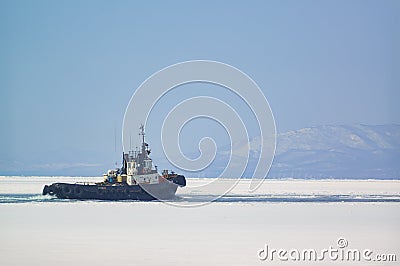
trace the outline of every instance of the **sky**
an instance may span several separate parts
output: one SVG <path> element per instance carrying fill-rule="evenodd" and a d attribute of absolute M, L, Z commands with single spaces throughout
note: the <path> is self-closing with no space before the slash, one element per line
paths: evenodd
<path fill-rule="evenodd" d="M 396 1 L 194 1 L 26 1 L 8 1 L 0 0 L 0 130 L 0 174 L 6 174 L 27 164 L 37 167 L 37 172 L 57 170 L 72 164 L 90 167 L 120 160 L 122 123 L 125 110 L 135 89 L 152 74 L 172 64 L 195 59 L 214 60 L 229 64 L 248 74 L 259 86 L 267 98 L 274 115 L 278 132 L 325 124 L 383 124 L 400 123 L 398 100 L 400 96 L 400 2 Z M 231 97 L 223 90 L 215 92 L 209 85 L 192 86 L 190 95 L 212 93 L 225 99 Z M 185 98 L 186 94 L 177 90 L 164 99 L 167 107 L 173 100 Z M 193 125 L 186 130 L 190 136 L 199 133 Z M 159 107 L 160 118 L 168 109 Z M 217 138 L 225 135 L 222 131 Z"/>

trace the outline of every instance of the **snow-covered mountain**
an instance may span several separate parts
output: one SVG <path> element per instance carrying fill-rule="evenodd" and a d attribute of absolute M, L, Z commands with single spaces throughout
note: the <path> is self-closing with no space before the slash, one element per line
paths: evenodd
<path fill-rule="evenodd" d="M 363 178 L 386 179 L 400 179 L 400 125 L 383 125 L 375 126 L 358 124 L 352 125 L 316 126 L 278 134 L 275 158 L 268 176 L 272 178 Z M 34 156 L 29 160 L 19 159 L 22 161 L 10 160 L 0 160 L 0 175 L 87 175 L 97 176 L 108 169 L 113 167 L 113 160 L 119 162 L 119 155 L 104 157 L 108 153 L 72 151 L 63 151 Z M 186 172 L 174 168 L 161 154 L 157 154 L 153 159 L 160 169 L 172 169 L 182 173 L 189 177 L 216 177 L 220 175 L 229 161 L 230 147 L 219 147 L 214 162 L 206 169 L 198 173 Z M 253 173 L 258 160 L 260 141 L 259 137 L 250 140 L 250 153 L 248 166 L 243 177 L 251 177 Z M 247 155 L 247 140 L 234 145 L 237 157 L 232 161 L 241 160 Z M 196 151 L 192 157 L 198 156 L 198 151 Z"/>
<path fill-rule="evenodd" d="M 271 178 L 364 178 L 385 179 L 400 178 L 400 125 L 383 125 L 375 126 L 358 124 L 356 125 L 335 125 L 310 127 L 278 134 L 275 158 L 269 174 Z M 217 176 L 225 166 L 227 150 L 219 150 L 213 165 L 198 175 L 202 176 Z M 244 176 L 251 177 L 258 160 L 260 138 L 255 138 L 250 141 L 251 151 L 248 166 Z"/>
<path fill-rule="evenodd" d="M 400 125 L 381 125 L 377 126 L 363 125 L 341 125 L 339 126 L 320 126 L 302 129 L 279 134 L 277 140 L 277 147 L 275 159 L 269 176 L 283 177 L 324 178 L 400 178 Z"/>

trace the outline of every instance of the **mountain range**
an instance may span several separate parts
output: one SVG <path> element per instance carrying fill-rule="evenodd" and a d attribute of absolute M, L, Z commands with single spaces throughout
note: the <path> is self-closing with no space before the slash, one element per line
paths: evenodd
<path fill-rule="evenodd" d="M 277 139 L 277 148 L 273 165 L 270 171 L 269 175 L 274 177 L 317 178 L 359 178 L 396 179 L 400 177 L 400 125 L 381 125 L 377 126 L 365 125 L 340 125 L 338 126 L 320 126 L 305 128 L 299 130 L 278 134 Z"/>
<path fill-rule="evenodd" d="M 274 160 L 268 176 L 272 178 L 318 178 L 363 179 L 367 178 L 376 179 L 400 179 L 400 125 L 366 125 L 356 124 L 354 125 L 327 125 L 303 128 L 301 129 L 277 134 L 277 142 Z M 228 160 L 225 156 L 230 149 L 226 148 L 219 151 L 212 166 L 199 173 L 199 176 L 218 176 Z M 251 177 L 258 160 L 259 148 L 261 141 L 257 137 L 250 140 L 250 153 L 248 165 L 243 177 Z"/>
<path fill-rule="evenodd" d="M 353 125 L 328 125 L 309 127 L 277 134 L 277 143 L 274 161 L 268 175 L 271 178 L 313 178 L 322 179 L 326 178 L 375 179 L 400 179 L 400 125 L 393 124 L 381 125 L 367 125 L 355 124 Z M 28 162 L 22 158 L 11 160 L 0 160 L 0 175 L 49 175 L 98 176 L 109 168 L 114 166 L 108 162 L 109 158 L 99 158 L 99 153 L 91 152 L 70 151 L 60 157 L 37 156 L 37 160 L 32 156 Z M 190 177 L 216 177 L 221 173 L 229 159 L 230 147 L 219 147 L 216 158 L 211 166 L 200 172 L 194 173 L 183 173 Z M 251 177 L 258 160 L 260 138 L 250 139 L 250 153 L 248 165 L 243 177 Z M 154 157 L 155 164 L 166 165 L 166 159 L 161 157 Z M 249 145 L 245 143 L 235 145 Z M 84 158 L 91 158 L 90 162 Z M 59 154 L 55 152 L 51 154 Z"/>

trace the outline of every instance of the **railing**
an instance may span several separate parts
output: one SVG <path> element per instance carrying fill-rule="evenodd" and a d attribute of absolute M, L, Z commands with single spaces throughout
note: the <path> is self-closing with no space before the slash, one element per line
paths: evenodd
<path fill-rule="evenodd" d="M 75 182 L 75 184 L 90 185 L 94 185 L 99 182 Z"/>

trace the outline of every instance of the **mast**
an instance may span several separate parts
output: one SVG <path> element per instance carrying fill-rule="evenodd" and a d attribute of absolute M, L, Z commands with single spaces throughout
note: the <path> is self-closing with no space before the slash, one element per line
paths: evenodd
<path fill-rule="evenodd" d="M 139 135 L 143 136 L 142 137 L 142 154 L 144 155 L 146 153 L 146 149 L 145 136 L 144 126 L 142 123 L 140 126 L 140 131 Z"/>

